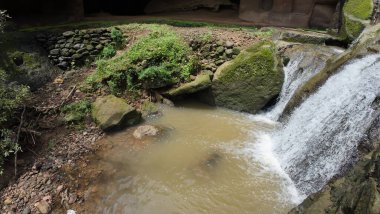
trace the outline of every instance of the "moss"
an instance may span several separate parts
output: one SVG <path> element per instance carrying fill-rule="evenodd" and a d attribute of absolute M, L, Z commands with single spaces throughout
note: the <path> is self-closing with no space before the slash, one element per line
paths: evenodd
<path fill-rule="evenodd" d="M 87 100 L 82 100 L 77 102 L 76 102 L 66 105 L 63 108 L 62 106 L 61 112 L 65 114 L 65 116 L 64 118 L 66 122 L 71 123 L 77 123 L 83 121 L 87 116 L 91 109 L 91 103 Z"/>
<path fill-rule="evenodd" d="M 366 25 L 366 20 L 368 20 L 371 16 L 373 12 L 373 1 L 371 0 L 347 0 L 343 8 L 343 23 L 341 31 L 341 35 L 344 39 L 351 40 L 351 41 L 358 37 L 365 27 Z"/>
<path fill-rule="evenodd" d="M 261 75 L 266 72 L 272 70 L 275 65 L 275 61 L 273 56 L 274 48 L 274 44 L 268 41 L 264 41 L 259 43 L 252 46 L 246 50 L 248 52 L 252 54 L 242 54 L 238 55 L 228 67 L 223 71 L 224 75 L 220 76 L 219 79 L 223 81 L 230 82 L 236 81 L 242 79 L 249 78 L 254 75 Z M 249 63 L 253 61 L 255 63 Z"/>
<path fill-rule="evenodd" d="M 365 19 L 363 20 L 370 18 L 371 15 L 373 11 L 373 0 L 347 0 L 345 4 L 343 9 L 344 11 L 344 13 L 350 14 L 360 19 Z"/>

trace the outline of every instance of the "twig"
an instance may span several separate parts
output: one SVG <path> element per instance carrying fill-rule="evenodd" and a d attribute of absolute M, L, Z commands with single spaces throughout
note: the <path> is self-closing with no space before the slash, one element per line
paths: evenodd
<path fill-rule="evenodd" d="M 33 134 L 39 136 L 41 135 L 41 133 L 37 131 L 26 128 L 21 128 L 21 132 Z"/>
<path fill-rule="evenodd" d="M 18 144 L 21 130 L 23 122 L 24 116 L 25 111 L 26 109 L 25 105 L 24 105 L 20 120 L 20 123 L 18 129 L 16 138 L 14 144 L 14 168 L 15 178 L 17 175 L 17 155 L 19 148 Z"/>

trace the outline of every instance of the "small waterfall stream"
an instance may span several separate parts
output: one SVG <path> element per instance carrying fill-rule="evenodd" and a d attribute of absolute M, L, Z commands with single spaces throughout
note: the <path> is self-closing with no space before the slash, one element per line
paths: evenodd
<path fill-rule="evenodd" d="M 287 122 L 280 124 L 278 128 L 269 133 L 262 133 L 270 136 L 270 140 L 267 139 L 265 143 L 271 144 L 272 150 L 282 168 L 292 180 L 301 195 L 307 195 L 318 191 L 334 176 L 340 173 L 343 168 L 351 164 L 357 155 L 357 147 L 375 116 L 371 104 L 380 93 L 380 54 L 367 56 L 361 59 L 354 60 L 346 65 L 311 96 L 295 109 Z M 290 62 L 286 69 L 287 75 L 282 93 L 278 104 L 269 112 L 257 118 L 263 118 L 277 120 L 285 106 L 296 89 L 313 75 L 319 68 L 311 72 L 303 72 L 300 76 L 297 72 L 298 63 L 302 59 L 302 55 L 297 59 Z"/>

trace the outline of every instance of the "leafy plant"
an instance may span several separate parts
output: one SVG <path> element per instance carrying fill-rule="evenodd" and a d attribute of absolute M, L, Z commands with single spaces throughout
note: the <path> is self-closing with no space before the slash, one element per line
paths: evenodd
<path fill-rule="evenodd" d="M 116 28 L 112 28 L 111 32 L 111 36 L 112 40 L 116 43 L 116 47 L 119 48 L 123 46 L 124 44 L 124 40 L 125 42 L 124 37 L 122 31 L 120 31 L 120 30 Z"/>
<path fill-rule="evenodd" d="M 108 59 L 111 58 L 116 55 L 116 51 L 114 47 L 112 45 L 108 45 L 105 47 L 104 48 L 101 53 L 101 57 L 104 58 Z"/>

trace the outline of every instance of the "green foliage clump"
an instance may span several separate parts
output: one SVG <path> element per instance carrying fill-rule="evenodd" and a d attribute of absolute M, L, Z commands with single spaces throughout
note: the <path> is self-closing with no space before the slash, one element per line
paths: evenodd
<path fill-rule="evenodd" d="M 83 100 L 66 105 L 65 106 L 61 108 L 61 112 L 65 114 L 65 121 L 69 123 L 77 123 L 83 121 L 91 110 L 91 104 L 87 99 Z"/>
<path fill-rule="evenodd" d="M 143 88 L 158 88 L 174 84 L 180 81 L 184 81 L 188 79 L 189 75 L 193 72 L 196 61 L 194 57 L 191 57 L 191 51 L 188 45 L 168 27 L 154 27 L 150 33 L 133 44 L 129 50 L 118 57 L 107 60 L 104 59 L 97 61 L 97 69 L 95 73 L 90 76 L 86 81 L 96 88 L 105 85 L 109 87 L 112 93 L 120 92 L 126 89 Z"/>
<path fill-rule="evenodd" d="M 116 51 L 114 47 L 115 46 L 109 45 L 108 45 L 105 47 L 104 48 L 101 53 L 101 57 L 107 59 L 111 58 L 116 55 Z"/>
<path fill-rule="evenodd" d="M 119 48 L 124 45 L 124 40 L 125 42 L 124 37 L 122 31 L 120 31 L 120 30 L 116 28 L 112 28 L 111 32 L 111 36 L 112 40 L 116 43 L 116 47 Z"/>
<path fill-rule="evenodd" d="M 20 107 L 28 95 L 29 93 L 29 88 L 25 86 L 18 85 L 13 83 L 9 83 L 8 77 L 4 71 L 0 69 L 0 175 L 2 172 L 2 166 L 5 158 L 12 154 L 17 152 L 21 149 L 16 140 L 15 139 L 15 134 L 9 127 L 11 120 L 14 115 L 15 111 Z"/>

